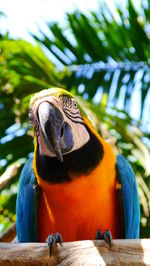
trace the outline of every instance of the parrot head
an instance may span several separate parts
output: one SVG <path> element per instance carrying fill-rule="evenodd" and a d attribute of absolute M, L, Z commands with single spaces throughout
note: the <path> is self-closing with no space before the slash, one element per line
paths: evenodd
<path fill-rule="evenodd" d="M 82 116 L 80 111 L 78 105 L 72 95 L 68 92 L 62 89 L 58 88 L 51 89 L 45 90 L 35 94 L 31 99 L 30 104 L 30 109 L 29 116 L 35 130 L 35 132 L 39 146 L 39 151 L 41 155 L 52 157 L 57 157 L 60 162 L 63 162 L 63 155 L 78 149 L 85 145 L 89 140 L 89 134 L 87 130 L 84 125 Z"/>
<path fill-rule="evenodd" d="M 34 171 L 43 179 L 54 183 L 67 181 L 71 180 L 70 176 L 70 172 L 79 175 L 84 172 L 88 172 L 95 167 L 103 156 L 103 146 L 100 141 L 98 133 L 94 129 L 79 105 L 78 104 L 72 94 L 65 90 L 58 88 L 51 88 L 37 93 L 32 97 L 30 103 L 29 116 L 34 128 L 35 134 L 34 168 Z"/>

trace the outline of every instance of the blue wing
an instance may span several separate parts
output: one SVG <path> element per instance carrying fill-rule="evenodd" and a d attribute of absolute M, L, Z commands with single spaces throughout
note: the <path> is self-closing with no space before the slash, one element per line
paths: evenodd
<path fill-rule="evenodd" d="M 17 197 L 16 210 L 16 217 L 17 233 L 17 237 L 19 242 L 37 242 L 37 211 L 38 199 L 36 190 L 33 188 L 36 181 L 35 175 L 33 171 L 33 160 L 31 157 L 26 163 L 23 169 L 20 177 L 18 193 Z"/>
<path fill-rule="evenodd" d="M 125 237 L 129 239 L 134 238 L 139 238 L 140 217 L 140 207 L 138 193 L 136 181 L 135 176 L 130 164 L 129 163 L 122 155 L 118 155 L 117 158 L 116 166 L 117 172 L 117 178 L 122 188 L 123 208 Z"/>

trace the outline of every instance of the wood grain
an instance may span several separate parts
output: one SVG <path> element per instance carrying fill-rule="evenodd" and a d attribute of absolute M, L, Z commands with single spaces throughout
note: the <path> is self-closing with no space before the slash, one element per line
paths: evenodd
<path fill-rule="evenodd" d="M 12 179 L 13 178 L 16 176 L 21 165 L 21 163 L 20 165 L 17 161 L 17 163 L 15 163 L 8 167 L 6 171 L 0 176 L 0 192 Z"/>
<path fill-rule="evenodd" d="M 150 239 L 143 239 L 139 240 L 113 240 L 111 251 L 104 241 L 91 241 L 89 240 L 85 241 L 71 242 L 63 243 L 62 248 L 59 245 L 54 248 L 53 256 L 50 259 L 49 254 L 49 250 L 47 244 L 43 243 L 26 243 L 22 244 L 0 243 L 0 265 L 22 265 L 54 265 L 70 265 L 74 266 L 79 265 L 150 265 Z"/>
<path fill-rule="evenodd" d="M 0 235 L 0 242 L 11 242 L 16 236 L 16 223 L 13 223 L 4 233 Z"/>

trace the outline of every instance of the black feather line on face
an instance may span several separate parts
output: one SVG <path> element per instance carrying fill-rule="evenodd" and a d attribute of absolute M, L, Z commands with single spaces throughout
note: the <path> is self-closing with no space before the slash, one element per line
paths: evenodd
<path fill-rule="evenodd" d="M 69 174 L 71 173 L 75 175 L 76 177 L 81 175 L 79 174 L 85 174 L 90 173 L 91 170 L 95 168 L 103 157 L 103 147 L 99 140 L 89 129 L 86 125 L 84 125 L 87 129 L 89 133 L 90 137 L 89 141 L 82 147 L 79 149 L 69 153 L 63 156 L 63 163 L 60 163 L 56 157 L 51 158 L 46 156 L 41 155 L 40 156 L 38 144 L 37 146 L 36 157 L 36 164 L 38 175 L 43 179 L 51 183 L 61 183 L 68 182 L 72 181 L 72 180 Z"/>
<path fill-rule="evenodd" d="M 81 121 L 83 120 L 79 117 L 73 117 L 73 118 L 67 114 L 65 114 L 68 119 L 74 123 L 78 124 L 76 123 L 83 125 L 85 124 L 82 122 Z M 80 119 L 82 120 L 80 121 L 76 120 L 76 119 Z"/>
<path fill-rule="evenodd" d="M 75 113 L 71 113 L 68 109 L 69 112 L 65 112 L 67 111 L 64 109 L 63 110 L 65 114 L 68 119 L 75 123 L 78 123 L 84 125 L 83 121 L 82 123 L 83 120 L 81 116 L 76 116 L 76 114 Z M 80 120 L 77 120 L 78 119 Z"/>
<path fill-rule="evenodd" d="M 74 116 L 76 115 L 73 116 L 67 113 L 65 113 L 66 116 L 71 119 L 79 119 L 82 121 L 83 119 L 79 116 Z M 75 120 L 75 121 L 76 121 L 77 120 Z"/>
<path fill-rule="evenodd" d="M 78 115 L 77 114 L 82 118 L 80 112 L 79 111 L 75 112 L 76 113 L 69 111 L 71 110 L 67 108 L 63 108 L 64 114 L 66 111 L 66 113 L 74 115 Z"/>

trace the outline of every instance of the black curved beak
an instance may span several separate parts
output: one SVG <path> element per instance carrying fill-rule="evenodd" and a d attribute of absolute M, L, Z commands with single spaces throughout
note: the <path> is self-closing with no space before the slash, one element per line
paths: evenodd
<path fill-rule="evenodd" d="M 39 107 L 38 110 L 39 121 L 42 133 L 43 138 L 45 142 L 45 143 L 50 150 L 52 152 L 56 155 L 60 162 L 63 162 L 63 158 L 62 153 L 66 152 L 71 150 L 73 146 L 73 142 L 71 129 L 69 125 L 65 122 L 62 114 L 59 110 L 55 105 L 48 102 L 42 102 Z"/>

